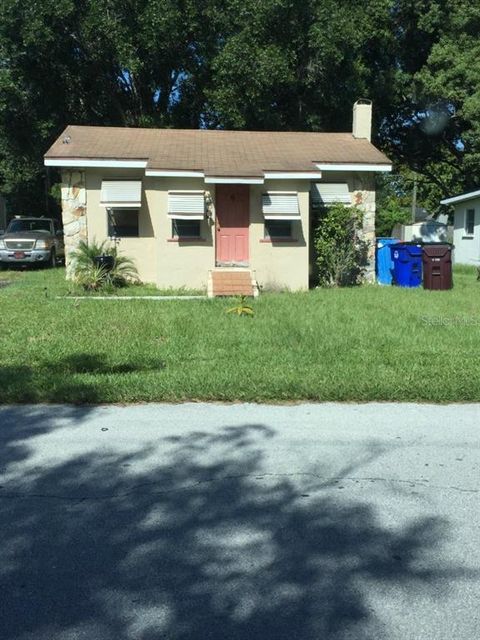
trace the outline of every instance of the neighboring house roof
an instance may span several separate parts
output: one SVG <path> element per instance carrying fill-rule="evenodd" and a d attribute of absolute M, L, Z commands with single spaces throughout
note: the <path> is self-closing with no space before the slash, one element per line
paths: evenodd
<path fill-rule="evenodd" d="M 77 126 L 68 126 L 44 156 L 47 165 L 65 166 L 76 160 L 89 161 L 110 160 L 138 162 L 137 166 L 153 171 L 171 171 L 200 172 L 206 176 L 227 176 L 266 177 L 264 172 L 313 172 L 329 168 L 355 169 L 352 165 L 366 165 L 363 170 L 390 170 L 391 164 L 388 158 L 366 139 L 356 138 L 350 133 L 270 132 L 258 131 L 194 130 Z"/>
<path fill-rule="evenodd" d="M 480 197 L 480 190 L 476 190 L 467 193 L 452 197 L 441 200 L 440 203 L 445 205 L 454 204 L 458 202 L 466 201 Z"/>
<path fill-rule="evenodd" d="M 428 219 L 421 221 L 417 221 L 414 223 L 402 225 L 405 226 L 418 227 L 420 227 L 418 228 L 431 226 L 432 227 L 447 227 L 446 223 L 433 219 Z"/>

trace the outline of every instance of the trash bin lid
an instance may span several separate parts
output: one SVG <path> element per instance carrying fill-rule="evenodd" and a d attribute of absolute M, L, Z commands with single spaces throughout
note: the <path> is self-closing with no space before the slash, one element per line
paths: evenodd
<path fill-rule="evenodd" d="M 429 257 L 443 257 L 451 252 L 453 246 L 449 244 L 427 244 L 423 246 L 423 253 Z"/>
<path fill-rule="evenodd" d="M 422 252 L 422 245 L 418 243 L 411 243 L 404 242 L 394 245 L 394 249 L 407 253 L 411 256 L 421 256 Z"/>

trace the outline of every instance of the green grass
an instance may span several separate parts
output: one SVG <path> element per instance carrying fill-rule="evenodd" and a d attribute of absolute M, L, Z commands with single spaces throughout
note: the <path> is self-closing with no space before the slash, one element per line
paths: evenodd
<path fill-rule="evenodd" d="M 202 291 L 184 288 L 170 288 L 160 290 L 152 284 L 139 283 L 122 288 L 116 288 L 112 287 L 105 289 L 105 288 L 95 291 L 86 291 L 79 286 L 70 285 L 69 287 L 65 287 L 60 295 L 65 295 L 75 297 L 103 297 L 107 295 L 111 297 L 142 296 L 206 296 L 206 291 Z"/>
<path fill-rule="evenodd" d="M 119 402 L 205 400 L 286 401 L 294 400 L 389 401 L 480 401 L 480 287 L 474 268 L 459 268 L 455 274 L 455 289 L 446 293 L 372 286 L 337 290 L 317 290 L 306 293 L 265 294 L 253 303 L 255 317 L 239 317 L 224 311 L 233 305 L 231 300 L 153 301 L 131 300 L 77 300 L 73 297 L 57 299 L 71 291 L 62 269 L 16 273 L 13 284 L 0 290 L 2 329 L 0 339 L 0 402 Z"/>

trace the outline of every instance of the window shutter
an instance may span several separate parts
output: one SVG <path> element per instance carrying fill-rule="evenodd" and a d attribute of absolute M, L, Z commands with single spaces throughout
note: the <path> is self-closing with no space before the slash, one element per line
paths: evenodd
<path fill-rule="evenodd" d="M 266 220 L 300 220 L 300 214 L 298 202 L 298 194 L 295 192 L 269 192 L 262 195 L 262 211 Z"/>
<path fill-rule="evenodd" d="M 173 219 L 196 220 L 202 220 L 205 216 L 205 199 L 203 191 L 170 191 L 168 194 L 168 215 Z"/>
<path fill-rule="evenodd" d="M 311 192 L 312 200 L 312 204 L 318 206 L 338 203 L 351 204 L 351 197 L 349 192 L 348 183 L 313 183 Z"/>
<path fill-rule="evenodd" d="M 139 208 L 141 204 L 142 184 L 141 180 L 103 180 L 101 187 L 101 204 L 108 208 Z"/>

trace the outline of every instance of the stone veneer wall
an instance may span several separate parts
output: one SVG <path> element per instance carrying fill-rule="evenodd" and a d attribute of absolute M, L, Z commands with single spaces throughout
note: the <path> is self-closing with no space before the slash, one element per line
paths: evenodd
<path fill-rule="evenodd" d="M 368 243 L 368 264 L 366 272 L 366 280 L 371 282 L 375 281 L 375 213 L 376 209 L 375 194 L 375 179 L 373 174 L 358 174 L 355 174 L 353 184 L 353 204 L 357 206 L 364 211 L 363 226 L 363 237 Z"/>
<path fill-rule="evenodd" d="M 81 240 L 87 241 L 86 191 L 84 171 L 64 171 L 62 175 L 61 193 L 63 226 L 64 230 L 66 265 L 66 272 L 67 278 L 72 278 L 72 265 L 71 254 L 78 246 Z"/>

